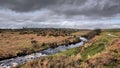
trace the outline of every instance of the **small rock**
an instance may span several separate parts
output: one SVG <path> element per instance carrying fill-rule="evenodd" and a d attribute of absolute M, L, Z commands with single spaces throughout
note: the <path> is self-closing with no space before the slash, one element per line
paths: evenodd
<path fill-rule="evenodd" d="M 16 62 L 12 63 L 13 68 L 14 67 L 18 65 L 18 63 L 14 63 Z"/>

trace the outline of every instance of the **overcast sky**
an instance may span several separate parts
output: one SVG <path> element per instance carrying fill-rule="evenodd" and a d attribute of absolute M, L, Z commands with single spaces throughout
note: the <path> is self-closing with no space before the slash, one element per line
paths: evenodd
<path fill-rule="evenodd" d="M 97 28 L 120 28 L 120 0 L 0 0 L 0 28 L 16 28 L 27 27 L 50 28 L 78 28 L 82 29 L 86 28 L 90 29 Z"/>

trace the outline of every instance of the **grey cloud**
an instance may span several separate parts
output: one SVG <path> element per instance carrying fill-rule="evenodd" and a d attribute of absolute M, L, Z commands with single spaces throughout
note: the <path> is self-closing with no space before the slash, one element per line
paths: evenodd
<path fill-rule="evenodd" d="M 0 6 L 4 8 L 8 8 L 16 11 L 26 11 L 37 10 L 42 8 L 51 4 L 54 4 L 55 2 L 55 0 L 0 0 Z"/>
<path fill-rule="evenodd" d="M 106 16 L 110 16 L 120 13 L 120 6 L 119 8 L 120 4 L 120 1 L 118 0 L 88 0 L 82 5 L 77 4 L 79 5 L 75 4 L 77 5 L 66 4 L 61 6 L 59 5 L 61 7 L 57 8 L 54 8 L 56 11 L 57 12 L 63 13 L 71 16 L 72 15 L 81 15 L 92 16 L 96 16 L 94 17 L 99 16 L 99 17 L 102 16 L 100 17 Z"/>
<path fill-rule="evenodd" d="M 53 12 L 64 14 L 69 15 L 67 16 L 72 15 L 81 15 L 94 16 L 98 16 L 96 15 L 103 16 L 108 16 L 113 15 L 119 13 L 120 13 L 120 0 L 0 0 L 0 7 L 12 9 L 12 10 L 20 12 L 22 11 L 22 12 L 39 10 L 43 8 L 47 8 L 53 10 Z"/>
<path fill-rule="evenodd" d="M 0 0 L 0 27 L 4 28 L 5 27 L 18 28 L 27 26 L 28 27 L 47 27 L 64 28 L 111 28 L 109 27 L 113 28 L 118 27 L 120 26 L 120 21 L 116 23 L 114 21 L 117 20 L 115 19 L 120 20 L 120 0 Z M 106 22 L 99 22 L 102 20 L 106 20 Z M 113 21 L 111 22 L 110 20 L 115 20 Z M 112 23 L 107 23 L 110 22 Z"/>

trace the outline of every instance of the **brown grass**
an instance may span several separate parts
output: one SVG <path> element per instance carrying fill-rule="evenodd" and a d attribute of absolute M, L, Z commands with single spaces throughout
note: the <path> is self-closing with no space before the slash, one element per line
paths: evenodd
<path fill-rule="evenodd" d="M 69 57 L 64 55 L 58 56 L 52 56 L 41 58 L 37 61 L 32 61 L 24 65 L 23 68 L 79 68 L 79 64 L 81 60 L 81 56 L 78 54 L 79 55 L 75 55 L 69 56 Z"/>
<path fill-rule="evenodd" d="M 58 36 L 57 37 L 51 36 L 37 36 L 37 34 L 26 34 L 22 35 L 16 32 L 13 33 L 12 34 L 10 33 L 0 33 L 0 59 L 5 58 L 7 58 L 17 56 L 17 55 L 22 53 L 23 55 L 23 53 L 28 54 L 33 52 L 36 51 L 44 49 L 50 47 L 49 45 L 41 46 L 43 42 L 44 43 L 57 43 L 57 45 L 62 44 L 63 44 L 63 41 L 68 40 L 72 42 L 74 42 L 72 41 L 76 39 L 70 36 L 64 36 L 66 37 Z M 37 42 L 39 48 L 38 49 L 34 48 L 32 43 L 30 42 L 33 40 L 34 40 L 38 42 L 38 44 Z"/>
<path fill-rule="evenodd" d="M 84 31 L 80 31 L 72 33 L 72 35 L 79 36 L 85 35 L 90 32 L 90 30 L 86 30 Z"/>
<path fill-rule="evenodd" d="M 84 68 L 119 68 L 120 67 L 119 63 L 120 65 L 120 39 L 118 38 L 119 39 L 115 39 L 112 45 L 107 48 L 106 50 L 101 53 L 95 55 L 91 57 L 86 61 L 82 63 L 81 67 Z"/>
<path fill-rule="evenodd" d="M 66 51 L 59 54 L 57 54 L 53 56 L 39 58 L 38 60 L 26 63 L 25 65 L 21 66 L 21 68 L 120 68 L 120 38 L 116 38 L 107 36 L 108 33 L 107 32 L 103 32 L 101 35 L 97 36 L 96 36 L 93 38 L 83 46 L 81 47 L 80 47 Z M 83 54 L 85 53 L 89 52 L 88 53 L 89 54 L 92 52 L 90 51 L 94 50 L 93 52 L 99 48 L 99 46 L 96 48 L 93 47 L 96 46 L 100 43 L 105 43 L 102 45 L 105 45 L 105 47 L 102 51 L 98 52 L 97 52 L 93 55 L 90 56 L 90 55 L 88 55 L 87 59 L 84 60 L 82 54 L 83 52 Z M 86 51 L 88 47 L 89 50 L 90 47 L 88 46 L 91 46 L 92 50 L 87 51 L 87 52 Z M 115 33 L 113 34 L 119 35 L 120 33 L 120 32 L 119 33 Z M 70 53 L 70 56 L 66 55 Z M 83 51 L 82 52 L 82 53 L 79 52 Z M 77 56 L 76 54 L 77 52 Z M 93 45 L 94 44 L 96 45 Z M 80 54 L 82 55 L 79 55 Z"/>

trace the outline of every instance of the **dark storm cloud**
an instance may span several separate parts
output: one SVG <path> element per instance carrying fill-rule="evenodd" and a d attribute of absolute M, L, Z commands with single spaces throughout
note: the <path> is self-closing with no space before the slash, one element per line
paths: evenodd
<path fill-rule="evenodd" d="M 52 12 L 57 12 L 63 14 L 65 14 L 69 16 L 70 15 L 81 15 L 94 16 L 98 16 L 96 15 L 102 16 L 106 16 L 113 15 L 119 13 L 120 13 L 120 0 L 0 0 L 0 7 L 7 8 L 11 9 L 15 11 L 22 12 L 32 11 L 39 10 L 43 8 L 49 8 L 49 9 L 54 11 Z"/>
<path fill-rule="evenodd" d="M 120 0 L 87 0 L 83 3 L 85 4 L 79 5 L 81 4 L 70 5 L 72 4 L 67 4 L 63 5 L 56 9 L 57 8 L 54 8 L 57 12 L 64 13 L 68 15 L 79 15 L 94 16 L 100 16 L 98 17 L 103 16 L 109 16 L 114 15 L 120 13 Z"/>
<path fill-rule="evenodd" d="M 120 0 L 0 0 L 0 27 L 21 27 L 25 26 L 36 27 L 58 27 L 62 28 L 63 27 L 80 28 L 108 28 L 106 27 L 111 28 L 120 27 Z M 106 20 L 105 22 L 101 22 L 102 20 Z M 113 23 L 116 22 L 118 23 Z M 113 21 L 110 21 L 111 20 Z M 89 24 L 90 23 L 92 24 Z"/>
<path fill-rule="evenodd" d="M 55 0 L 0 0 L 0 6 L 4 8 L 8 8 L 16 11 L 28 11 L 40 9 L 44 7 L 55 3 Z"/>
<path fill-rule="evenodd" d="M 70 4 L 76 4 L 77 3 L 82 4 L 80 3 L 87 1 L 85 0 L 0 0 L 0 6 L 3 7 L 12 9 L 16 11 L 27 11 L 36 10 L 46 7 L 59 5 Z M 57 8 L 59 7 L 54 7 Z"/>

